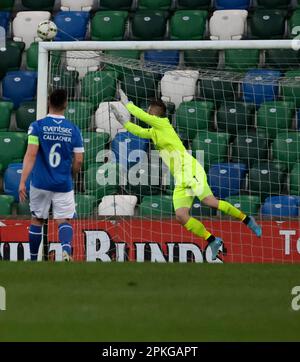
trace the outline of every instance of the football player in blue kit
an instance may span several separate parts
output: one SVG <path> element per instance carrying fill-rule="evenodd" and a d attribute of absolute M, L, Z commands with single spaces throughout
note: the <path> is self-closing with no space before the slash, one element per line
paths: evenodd
<path fill-rule="evenodd" d="M 50 208 L 52 203 L 53 213 L 53 218 L 58 222 L 59 238 L 62 246 L 63 258 L 66 262 L 72 260 L 71 252 L 72 248 L 73 228 L 69 221 L 75 216 L 75 203 L 72 177 L 75 177 L 80 170 L 83 162 L 83 154 L 84 150 L 82 136 L 78 127 L 64 117 L 64 113 L 67 106 L 67 92 L 61 88 L 52 92 L 49 98 L 49 114 L 44 118 L 36 121 L 31 124 L 28 130 L 28 145 L 23 164 L 23 169 L 19 187 L 19 194 L 20 202 L 24 202 L 27 197 L 25 183 L 32 172 L 32 177 L 29 196 L 32 219 L 29 231 L 29 237 L 31 260 L 33 261 L 37 260 L 39 247 L 42 239 L 42 231 L 44 220 L 48 218 Z"/>

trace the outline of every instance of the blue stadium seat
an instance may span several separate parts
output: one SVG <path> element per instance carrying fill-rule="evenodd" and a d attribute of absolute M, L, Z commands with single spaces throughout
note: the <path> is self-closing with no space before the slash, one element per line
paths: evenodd
<path fill-rule="evenodd" d="M 176 66 L 179 64 L 179 60 L 180 52 L 176 50 L 172 51 L 168 51 L 154 50 L 152 51 L 147 51 L 144 53 L 144 57 L 145 61 L 146 61 L 163 64 L 166 65 L 171 65 Z"/>
<path fill-rule="evenodd" d="M 13 164 L 9 164 L 4 174 L 3 187 L 5 194 L 13 196 L 16 202 L 20 201 L 19 200 L 19 195 L 18 191 L 19 187 L 19 184 L 21 177 L 23 165 L 22 163 L 11 163 Z M 28 192 L 29 190 L 31 178 L 32 177 L 29 177 L 26 183 L 26 188 Z"/>
<path fill-rule="evenodd" d="M 281 71 L 269 70 L 255 69 L 247 72 L 244 78 L 242 86 L 243 90 L 243 96 L 245 101 L 253 104 L 259 105 L 264 102 L 271 101 L 275 100 L 277 98 L 279 86 L 278 87 L 278 82 L 281 75 Z"/>
<path fill-rule="evenodd" d="M 36 96 L 37 80 L 37 73 L 30 71 L 10 71 L 12 72 L 7 72 L 5 77 L 4 77 L 2 82 L 3 96 L 2 98 L 13 102 L 15 108 L 18 108 L 21 102 L 33 100 Z"/>
<path fill-rule="evenodd" d="M 0 27 L 2 27 L 7 31 L 8 29 L 11 13 L 7 11 L 1 11 L 0 14 Z"/>
<path fill-rule="evenodd" d="M 216 0 L 216 4 L 215 5 L 217 10 L 238 9 L 243 9 L 247 10 L 250 6 L 250 0 Z"/>
<path fill-rule="evenodd" d="M 261 209 L 261 213 L 263 216 L 284 217 L 298 217 L 299 215 L 299 198 L 294 196 L 274 196 L 272 197 L 268 197 L 263 205 Z"/>
<path fill-rule="evenodd" d="M 116 157 L 116 162 L 123 166 L 125 168 L 129 167 L 129 168 L 138 162 L 144 159 L 144 155 L 143 151 L 147 152 L 149 145 L 149 140 L 140 138 L 128 132 L 119 132 L 111 142 L 111 149 Z"/>
<path fill-rule="evenodd" d="M 224 199 L 229 196 L 236 195 L 240 193 L 240 189 L 244 186 L 244 182 L 246 174 L 247 168 L 245 164 L 237 163 L 220 163 L 214 165 L 209 169 L 208 176 L 208 181 L 212 191 L 216 197 Z"/>
<path fill-rule="evenodd" d="M 58 32 L 55 38 L 56 41 L 68 41 L 81 40 L 85 40 L 89 18 L 89 12 L 60 11 L 54 18 L 54 21 L 58 28 Z"/>

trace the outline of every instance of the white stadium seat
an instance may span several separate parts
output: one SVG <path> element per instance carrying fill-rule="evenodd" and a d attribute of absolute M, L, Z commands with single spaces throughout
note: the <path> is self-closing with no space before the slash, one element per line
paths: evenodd
<path fill-rule="evenodd" d="M 93 51 L 67 51 L 66 53 L 67 67 L 68 70 L 73 71 L 75 70 L 78 71 L 80 79 L 84 77 L 88 71 L 97 71 L 100 67 L 100 57 L 99 52 Z"/>
<path fill-rule="evenodd" d="M 121 102 L 101 102 L 96 112 L 95 117 L 95 124 L 98 132 L 106 132 L 110 134 L 112 140 L 118 132 L 124 130 L 123 125 L 118 122 L 114 114 L 109 110 L 109 104 L 114 104 L 118 110 L 124 114 L 130 121 L 131 117 L 130 114 L 122 104 Z"/>
<path fill-rule="evenodd" d="M 240 40 L 245 32 L 248 13 L 246 10 L 220 10 L 214 12 L 209 22 L 210 36 L 211 40 Z"/>
<path fill-rule="evenodd" d="M 177 70 L 173 71 L 166 71 L 161 81 L 161 92 L 162 96 L 161 99 L 166 102 L 171 102 L 175 104 L 176 108 L 184 101 L 190 101 L 195 98 L 196 91 L 196 87 L 199 75 L 198 71 L 192 70 Z"/>
<path fill-rule="evenodd" d="M 51 13 L 47 11 L 21 11 L 17 13 L 17 14 L 12 23 L 13 35 L 13 41 L 22 41 L 26 44 L 26 49 L 28 49 L 31 43 L 35 41 L 41 40 L 37 35 L 37 29 L 40 22 L 50 19 Z"/>
<path fill-rule="evenodd" d="M 98 208 L 98 216 L 134 216 L 135 207 L 137 203 L 137 197 L 132 195 L 112 195 L 108 196 L 104 196 Z"/>
<path fill-rule="evenodd" d="M 89 11 L 91 10 L 93 6 L 94 0 L 61 0 L 61 10 L 64 11 Z"/>

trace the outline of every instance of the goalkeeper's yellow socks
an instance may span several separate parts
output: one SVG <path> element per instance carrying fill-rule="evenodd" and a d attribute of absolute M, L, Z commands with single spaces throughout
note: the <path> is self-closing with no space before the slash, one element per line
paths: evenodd
<path fill-rule="evenodd" d="M 64 252 L 65 252 L 69 255 L 71 255 L 72 244 L 73 234 L 73 229 L 71 225 L 68 223 L 66 222 L 59 225 L 59 240 L 62 246 L 63 253 Z"/>
<path fill-rule="evenodd" d="M 196 219 L 192 217 L 190 217 L 188 221 L 184 226 L 187 230 L 200 237 L 203 238 L 209 242 L 211 242 L 215 240 L 215 238 L 211 233 L 207 231 L 205 227 L 201 222 Z"/>
<path fill-rule="evenodd" d="M 246 223 L 246 224 L 249 222 L 250 218 L 238 209 L 226 201 L 220 200 L 219 203 L 218 210 L 222 211 L 222 212 L 235 218 Z"/>
<path fill-rule="evenodd" d="M 29 243 L 30 249 L 31 261 L 37 261 L 39 248 L 42 238 L 42 226 L 32 225 L 30 225 L 29 230 Z"/>

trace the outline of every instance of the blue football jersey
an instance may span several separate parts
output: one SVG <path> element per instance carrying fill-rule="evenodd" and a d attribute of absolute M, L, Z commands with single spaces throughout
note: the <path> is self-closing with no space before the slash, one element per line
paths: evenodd
<path fill-rule="evenodd" d="M 68 192 L 73 189 L 72 172 L 73 152 L 84 152 L 82 135 L 78 127 L 62 116 L 53 115 L 49 115 L 43 119 L 33 122 L 30 126 L 28 130 L 29 139 L 36 139 L 39 148 L 35 164 L 32 173 L 32 185 L 37 188 L 55 192 Z"/>

